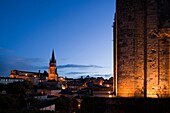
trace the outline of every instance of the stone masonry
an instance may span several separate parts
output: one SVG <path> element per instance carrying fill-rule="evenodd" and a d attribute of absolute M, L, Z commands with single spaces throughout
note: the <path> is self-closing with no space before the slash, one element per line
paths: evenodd
<path fill-rule="evenodd" d="M 126 97 L 170 97 L 170 1 L 168 0 L 117 0 L 116 7 L 116 12 L 114 26 L 114 91 L 117 96 Z"/>

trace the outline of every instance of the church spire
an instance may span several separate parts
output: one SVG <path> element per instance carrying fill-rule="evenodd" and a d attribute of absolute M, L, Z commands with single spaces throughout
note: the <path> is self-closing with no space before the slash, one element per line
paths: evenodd
<path fill-rule="evenodd" d="M 49 71 L 47 72 L 49 72 L 48 76 L 48 80 L 53 80 L 57 81 L 58 79 L 57 69 L 55 56 L 54 53 L 54 49 L 53 49 L 51 58 L 49 64 Z"/>
<path fill-rule="evenodd" d="M 56 62 L 54 53 L 54 49 L 53 48 L 52 55 L 50 62 Z"/>

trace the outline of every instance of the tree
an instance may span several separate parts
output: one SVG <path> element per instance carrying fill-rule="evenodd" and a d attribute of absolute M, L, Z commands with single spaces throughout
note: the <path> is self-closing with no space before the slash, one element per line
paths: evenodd
<path fill-rule="evenodd" d="M 0 95 L 0 109 L 10 109 L 14 108 L 12 109 L 17 108 L 19 107 L 19 103 L 20 103 L 18 99 L 19 98 L 16 98 L 4 95 Z"/>
<path fill-rule="evenodd" d="M 4 89 L 5 91 L 5 85 L 4 84 L 0 84 L 0 91 L 1 93 Z"/>
<path fill-rule="evenodd" d="M 32 81 L 24 80 L 26 81 L 22 82 L 22 84 L 25 88 L 26 89 L 33 89 L 33 85 Z"/>
<path fill-rule="evenodd" d="M 72 109 L 72 103 L 70 99 L 62 95 L 60 97 L 55 100 L 56 107 L 56 111 L 62 112 L 63 113 L 67 113 L 71 111 Z"/>
<path fill-rule="evenodd" d="M 20 95 L 24 95 L 26 92 L 26 88 L 22 85 L 23 84 L 19 82 L 15 82 L 13 83 L 9 83 L 6 88 L 7 93 L 11 94 Z"/>

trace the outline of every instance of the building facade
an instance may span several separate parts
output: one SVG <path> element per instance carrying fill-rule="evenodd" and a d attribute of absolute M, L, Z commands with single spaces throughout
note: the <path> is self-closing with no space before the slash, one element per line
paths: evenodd
<path fill-rule="evenodd" d="M 58 80 L 58 76 L 57 71 L 56 62 L 54 52 L 54 50 L 53 50 L 51 59 L 50 60 L 49 64 L 49 68 L 48 72 L 49 70 L 48 74 L 45 70 L 42 74 L 40 71 L 40 70 L 37 72 L 24 71 L 18 70 L 11 70 L 10 77 L 11 78 L 23 78 L 21 79 L 32 81 L 34 85 L 38 85 L 36 84 L 46 82 L 49 80 L 50 81 L 56 81 Z"/>
<path fill-rule="evenodd" d="M 117 0 L 116 6 L 116 10 L 114 26 L 114 91 L 116 96 L 127 97 L 170 97 L 170 11 L 170 0 Z"/>
<path fill-rule="evenodd" d="M 48 74 L 45 70 L 44 73 L 41 73 L 40 70 L 37 72 L 24 71 L 16 70 L 11 70 L 10 77 L 11 78 L 15 79 L 16 78 L 25 79 L 23 80 L 33 81 L 31 82 L 35 85 L 39 85 L 37 84 L 41 82 L 46 82 L 47 80 Z"/>

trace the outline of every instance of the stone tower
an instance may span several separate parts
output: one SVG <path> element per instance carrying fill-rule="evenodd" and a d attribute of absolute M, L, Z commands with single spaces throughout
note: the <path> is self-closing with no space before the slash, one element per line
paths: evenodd
<path fill-rule="evenodd" d="M 57 81 L 58 80 L 58 76 L 57 71 L 56 62 L 54 53 L 54 49 L 52 52 L 52 56 L 49 63 L 49 69 L 48 73 L 49 71 L 48 80 L 53 80 Z"/>
<path fill-rule="evenodd" d="M 168 0 L 117 0 L 116 7 L 116 12 L 114 26 L 114 91 L 117 96 L 126 97 L 170 97 L 170 1 Z"/>

